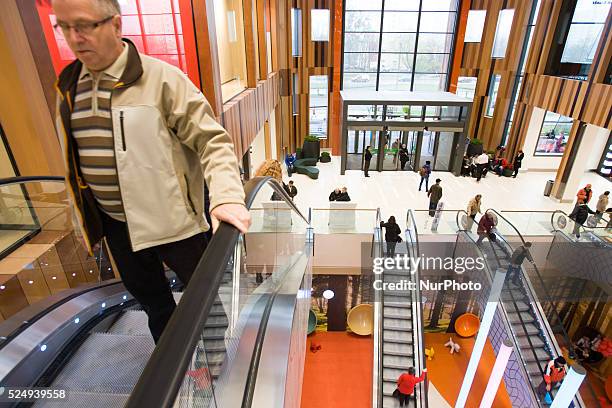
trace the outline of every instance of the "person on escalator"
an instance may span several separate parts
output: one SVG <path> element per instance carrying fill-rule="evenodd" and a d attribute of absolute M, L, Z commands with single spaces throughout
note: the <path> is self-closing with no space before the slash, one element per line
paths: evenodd
<path fill-rule="evenodd" d="M 397 394 L 396 392 L 399 401 L 400 407 L 409 406 L 409 400 L 412 396 L 416 402 L 416 393 L 415 388 L 416 384 L 424 381 L 427 372 L 427 368 L 424 368 L 421 375 L 418 377 L 415 376 L 415 369 L 411 366 L 406 373 L 402 373 L 399 377 L 397 381 Z"/>
<path fill-rule="evenodd" d="M 510 258 L 510 262 L 506 279 L 509 281 L 511 280 L 516 286 L 520 285 L 521 271 L 521 266 L 524 260 L 526 259 L 533 264 L 534 262 L 529 250 L 533 244 L 530 242 L 525 242 L 524 244 L 515 249 Z"/>
<path fill-rule="evenodd" d="M 497 239 L 496 232 L 496 227 L 498 223 L 497 216 L 491 211 L 487 211 L 480 219 L 478 226 L 477 233 L 479 236 L 478 240 L 476 241 L 476 245 L 481 246 L 484 238 L 488 238 L 490 242 L 495 244 L 509 257 L 510 255 L 507 250 L 501 242 Z"/>
<path fill-rule="evenodd" d="M 163 61 L 140 53 L 133 42 L 122 36 L 121 6 L 117 0 L 51 0 L 56 27 L 62 32 L 68 46 L 77 58 L 63 69 L 55 85 L 57 93 L 56 125 L 65 160 L 66 185 L 75 207 L 80 229 L 89 253 L 105 237 L 125 286 L 147 313 L 149 327 L 154 340 L 158 341 L 176 306 L 162 263 L 166 263 L 187 286 L 208 242 L 204 233 L 211 228 L 204 218 L 204 184 L 210 191 L 210 210 L 213 232 L 223 220 L 246 234 L 250 224 L 250 216 L 244 201 L 245 195 L 231 138 L 225 129 L 215 121 L 215 115 L 203 94 L 182 71 Z"/>
<path fill-rule="evenodd" d="M 573 234 L 579 239 L 580 237 L 580 227 L 583 226 L 587 219 L 589 214 L 595 214 L 595 211 L 591 210 L 583 199 L 579 199 L 577 205 L 569 216 L 574 222 Z"/>
<path fill-rule="evenodd" d="M 401 230 L 398 224 L 397 224 L 394 216 L 390 216 L 386 224 L 383 220 L 380 224 L 381 228 L 385 228 L 386 254 L 387 257 L 391 258 L 395 256 L 395 249 L 397 242 L 401 242 Z"/>
<path fill-rule="evenodd" d="M 538 394 L 543 397 L 554 388 L 558 384 L 562 382 L 567 373 L 568 368 L 567 363 L 564 357 L 560 356 L 552 360 L 547 363 L 545 367 L 543 376 L 543 380 L 540 384 L 537 389 Z"/>

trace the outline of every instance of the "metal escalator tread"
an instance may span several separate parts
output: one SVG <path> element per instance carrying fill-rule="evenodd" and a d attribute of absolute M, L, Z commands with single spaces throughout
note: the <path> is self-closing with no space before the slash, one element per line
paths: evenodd
<path fill-rule="evenodd" d="M 398 399 L 384 394 L 383 399 L 383 408 L 396 408 L 400 406 L 399 403 Z M 413 399 L 409 399 L 409 401 L 408 405 L 404 405 L 404 407 L 412 408 L 416 407 L 415 403 Z"/>
<path fill-rule="evenodd" d="M 536 348 L 537 363 L 538 362 L 542 364 L 543 364 L 550 360 L 551 358 L 550 354 L 544 349 L 542 348 Z M 523 351 L 524 358 L 527 363 L 532 362 L 536 362 L 536 359 L 534 355 L 531 351 Z"/>
<path fill-rule="evenodd" d="M 71 390 L 66 393 L 66 398 L 61 400 L 49 400 L 39 399 L 34 405 L 35 407 L 52 408 L 78 407 L 97 408 L 123 408 L 129 398 L 129 394 L 109 394 L 111 393 L 104 394 L 104 398 L 101 398 L 101 393 L 85 392 Z"/>
<path fill-rule="evenodd" d="M 80 392 L 90 392 L 106 394 L 129 394 L 137 381 L 155 346 L 151 336 L 139 336 L 103 333 L 92 333 L 74 354 L 53 382 L 52 388 L 72 390 Z"/>

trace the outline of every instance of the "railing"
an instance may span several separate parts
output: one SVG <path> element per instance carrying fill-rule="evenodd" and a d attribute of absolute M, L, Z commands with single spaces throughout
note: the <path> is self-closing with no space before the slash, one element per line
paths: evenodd
<path fill-rule="evenodd" d="M 384 389 L 383 384 L 383 362 L 384 358 L 383 354 L 383 330 L 384 322 L 383 311 L 384 313 L 383 298 L 384 295 L 382 290 L 376 290 L 374 293 L 374 360 L 372 404 L 374 408 L 383 408 Z M 381 223 L 381 215 L 379 210 L 376 214 L 376 224 L 375 224 L 372 238 L 371 255 L 372 258 L 384 256 L 384 252 Z"/>
<path fill-rule="evenodd" d="M 410 210 L 412 213 L 412 221 L 423 233 L 432 234 L 450 234 L 455 235 L 457 231 L 455 219 L 456 212 L 460 210 L 454 209 L 444 209 L 440 211 L 420 210 Z"/>
<path fill-rule="evenodd" d="M 608 228 L 607 226 L 598 226 L 599 222 L 594 226 L 589 226 L 587 221 L 587 225 L 580 224 L 570 218 L 564 211 L 556 210 L 550 215 L 550 223 L 553 229 L 553 232 L 560 232 L 564 234 L 569 241 L 577 241 L 576 233 L 580 235 L 580 237 L 584 237 L 590 241 L 603 245 L 612 246 L 612 228 Z M 594 216 L 596 221 L 598 216 Z"/>
<path fill-rule="evenodd" d="M 412 302 L 413 308 L 413 338 L 414 352 L 417 374 L 426 368 L 426 359 L 423 350 L 425 346 L 423 319 L 423 309 L 424 305 L 420 287 L 420 281 L 421 277 L 419 268 L 418 266 L 412 278 L 416 284 L 415 297 Z M 408 210 L 406 217 L 406 244 L 408 252 L 411 258 L 417 258 L 421 256 L 418 235 L 418 228 L 412 210 Z M 423 382 L 422 389 L 418 394 L 420 403 L 418 406 L 428 408 L 428 403 L 429 377 Z M 412 245 L 408 243 L 409 237 Z"/>
<path fill-rule="evenodd" d="M 240 235 L 239 231 L 229 224 L 221 223 L 196 268 L 183 296 L 157 345 L 125 407 L 142 407 L 147 406 L 170 407 L 176 403 L 179 391 L 186 381 L 186 372 L 193 359 L 202 354 L 197 351 L 203 346 L 202 333 L 231 256 Z M 265 280 L 270 284 L 256 297 L 266 303 L 259 317 L 259 330 L 253 334 L 257 339 L 250 348 L 249 367 L 241 378 L 245 385 L 236 392 L 241 401 L 247 403 L 254 394 L 258 359 L 272 302 L 285 274 L 280 270 L 280 279 Z M 260 190 L 266 186 L 281 197 L 307 226 L 308 221 L 295 206 L 280 184 L 269 177 L 259 177 L 251 180 L 245 185 L 247 209 L 251 207 Z M 196 398 L 190 395 L 188 388 L 181 396 L 192 403 Z M 278 250 L 285 249 L 279 245 L 286 245 L 286 239 L 278 242 Z M 219 398 L 211 391 L 207 401 Z M 289 269 L 295 261 L 288 257 Z M 271 237 L 277 242 L 276 233 Z M 304 230 L 304 244 L 306 241 L 306 234 Z M 285 262 L 283 257 L 279 262 Z M 234 347 L 230 341 L 229 347 Z"/>

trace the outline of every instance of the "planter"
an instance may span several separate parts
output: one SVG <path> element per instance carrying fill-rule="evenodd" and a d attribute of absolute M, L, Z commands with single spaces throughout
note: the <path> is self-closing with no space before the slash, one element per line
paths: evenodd
<path fill-rule="evenodd" d="M 482 144 L 474 144 L 470 143 L 467 148 L 467 152 L 466 153 L 468 157 L 469 157 L 482 154 L 484 150 Z"/>
<path fill-rule="evenodd" d="M 313 158 L 318 159 L 320 155 L 320 141 L 316 140 L 318 141 L 304 141 L 302 152 L 303 158 Z"/>
<path fill-rule="evenodd" d="M 302 159 L 304 158 L 303 153 L 301 148 L 297 148 L 296 151 L 296 160 Z"/>
<path fill-rule="evenodd" d="M 503 176 L 510 177 L 511 177 L 514 171 L 514 170 L 509 168 L 505 168 L 503 171 Z"/>
<path fill-rule="evenodd" d="M 324 155 L 320 156 L 320 162 L 323 163 L 327 163 L 331 162 L 331 157 L 328 155 Z"/>

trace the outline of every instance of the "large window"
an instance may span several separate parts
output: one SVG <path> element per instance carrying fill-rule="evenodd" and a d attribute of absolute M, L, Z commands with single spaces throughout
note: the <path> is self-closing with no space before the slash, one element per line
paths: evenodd
<path fill-rule="evenodd" d="M 309 79 L 309 96 L 310 100 L 309 107 L 309 134 L 323 139 L 327 138 L 328 124 L 328 77 L 325 75 L 321 75 L 317 76 L 311 76 Z"/>
<path fill-rule="evenodd" d="M 492 117 L 493 115 L 499 87 L 501 79 L 501 75 L 495 74 L 491 79 L 488 98 L 486 111 L 484 116 Z"/>
<path fill-rule="evenodd" d="M 554 112 L 548 111 L 545 116 L 536 147 L 534 155 L 545 156 L 559 156 L 563 155 L 573 122 L 572 118 L 563 116 Z"/>
<path fill-rule="evenodd" d="M 610 7 L 610 1 L 578 0 L 575 9 L 561 58 L 561 63 L 591 64 L 600 38 L 603 32 L 604 26 Z"/>
<path fill-rule="evenodd" d="M 422 1 L 418 0 L 384 0 L 384 10 L 382 0 L 346 0 L 344 34 L 343 77 L 343 89 L 356 88 L 375 90 L 390 90 L 439 91 L 446 90 L 450 59 L 457 15 L 457 0 Z"/>
<path fill-rule="evenodd" d="M 519 99 L 524 76 L 524 71 L 533 35 L 533 31 L 536 23 L 539 12 L 541 0 L 537 0 L 532 6 L 532 8 L 526 29 L 526 40 L 521 52 L 519 65 L 520 67 L 519 71 L 516 76 L 514 86 L 512 92 L 512 100 L 508 116 L 507 116 L 501 143 L 502 146 L 506 146 L 514 118 L 517 103 Z"/>
<path fill-rule="evenodd" d="M 244 21 L 242 0 L 214 0 L 214 8 L 220 72 L 221 76 L 223 102 L 227 101 L 244 90 L 247 86 L 246 69 L 246 61 L 244 31 Z"/>
<path fill-rule="evenodd" d="M 475 90 L 477 82 L 477 77 L 462 77 L 458 77 L 458 81 L 456 90 L 456 94 L 463 97 L 473 100 L 475 94 Z"/>

